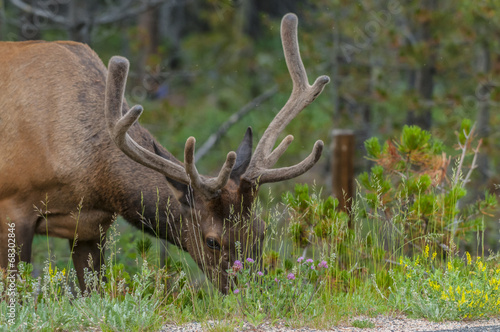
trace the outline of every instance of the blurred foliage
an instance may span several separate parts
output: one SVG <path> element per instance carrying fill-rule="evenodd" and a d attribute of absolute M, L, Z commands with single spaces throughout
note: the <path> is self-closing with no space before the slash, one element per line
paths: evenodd
<path fill-rule="evenodd" d="M 431 8 L 416 1 L 409 2 L 369 0 L 352 3 L 344 0 L 293 1 L 289 0 L 267 5 L 260 2 L 195 0 L 181 3 L 167 1 L 157 8 L 159 43 L 154 50 L 145 52 L 148 45 L 138 15 L 113 23 L 91 26 L 91 45 L 105 62 L 114 54 L 123 54 L 131 60 L 131 72 L 128 87 L 130 103 L 143 103 L 147 109 L 141 120 L 170 151 L 181 158 L 185 140 L 194 134 L 200 145 L 234 112 L 276 83 L 280 86 L 278 94 L 255 110 L 229 130 L 228 134 L 200 164 L 201 171 L 208 173 L 217 171 L 226 152 L 236 148 L 246 127 L 252 126 L 258 139 L 272 118 L 286 101 L 291 90 L 291 81 L 284 62 L 279 35 L 279 18 L 287 11 L 293 10 L 299 15 L 299 40 L 303 59 L 312 81 L 320 74 L 330 75 L 333 80 L 321 96 L 291 123 L 285 133 L 293 133 L 296 139 L 279 165 L 287 165 L 299 161 L 305 156 L 316 139 L 327 140 L 332 127 L 351 127 L 359 134 L 358 145 L 373 135 L 385 139 L 400 131 L 407 120 L 407 111 L 432 106 L 432 135 L 444 141 L 455 140 L 449 128 L 458 126 L 464 117 L 475 118 L 478 106 L 478 86 L 494 80 L 500 69 L 499 47 L 500 19 L 499 3 L 495 1 L 443 1 Z M 22 12 L 6 0 L 3 5 L 1 36 L 9 40 L 21 39 L 25 18 L 15 20 Z M 432 99 L 428 100 L 420 96 L 415 89 L 415 71 L 428 65 L 431 56 L 434 70 Z M 44 19 L 33 27 L 40 29 L 40 37 L 47 40 L 68 38 L 67 28 Z M 491 174 L 497 163 L 495 151 L 499 144 L 497 135 L 492 132 L 482 148 L 490 158 L 488 166 Z M 95 15 L 111 11 L 122 3 L 95 0 Z M 488 71 L 477 69 L 481 62 L 477 53 L 481 47 L 486 47 L 490 58 Z M 168 90 L 166 95 L 158 99 L 149 81 Z M 356 166 L 359 173 L 368 166 L 359 150 Z M 491 88 L 488 96 L 493 104 L 500 99 L 499 89 Z M 498 124 L 498 117 L 493 111 L 487 124 L 492 127 Z M 321 174 L 328 164 L 325 157 L 314 171 Z M 428 26 L 430 38 L 422 38 L 422 26 Z M 57 9 L 59 14 L 64 14 L 64 6 L 61 2 Z M 146 81 L 136 81 L 145 71 Z M 310 178 L 306 175 L 299 181 L 308 183 Z"/>
<path fill-rule="evenodd" d="M 369 156 L 376 164 L 370 171 L 360 174 L 359 181 L 362 189 L 358 198 L 361 208 L 360 215 L 370 221 L 382 221 L 391 225 L 404 239 L 402 246 L 419 251 L 429 242 L 435 247 L 448 253 L 468 234 L 485 230 L 485 221 L 497 207 L 496 197 L 486 192 L 482 198 L 475 201 L 463 201 L 467 191 L 465 185 L 470 179 L 472 170 L 476 167 L 476 155 L 478 150 L 474 148 L 474 134 L 470 120 L 466 119 L 462 122 L 460 134 L 458 134 L 459 146 L 458 153 L 453 156 L 448 156 L 443 151 L 443 144 L 432 139 L 430 133 L 415 126 L 405 126 L 398 140 L 387 140 L 382 148 L 377 138 L 371 138 L 364 143 Z M 448 170 L 452 164 L 452 172 Z"/>
<path fill-rule="evenodd" d="M 349 217 L 346 212 L 338 211 L 337 207 L 339 203 L 337 199 L 330 196 L 323 200 L 320 195 L 314 191 L 310 194 L 308 184 L 296 184 L 294 193 L 288 192 L 283 195 L 283 200 L 289 209 L 290 217 L 289 232 L 294 243 L 298 246 L 304 248 L 308 246 L 312 243 L 318 243 L 325 240 L 330 243 L 335 243 L 340 244 L 345 239 Z"/>
<path fill-rule="evenodd" d="M 500 3 L 495 0 L 474 1 L 446 0 L 429 5 L 429 1 L 392 1 L 366 0 L 354 2 L 345 0 L 285 1 L 274 2 L 194 0 L 190 1 L 167 1 L 149 14 L 157 18 L 158 44 L 151 50 L 139 14 L 115 22 L 91 26 L 90 45 L 105 63 L 116 53 L 130 58 L 131 68 L 127 90 L 129 104 L 140 103 L 146 108 L 140 122 L 152 132 L 167 149 L 182 160 L 185 141 L 190 136 L 196 136 L 199 146 L 235 111 L 277 83 L 280 91 L 232 127 L 227 134 L 197 166 L 201 173 L 212 174 L 218 171 L 227 151 L 236 149 L 247 127 L 252 125 L 257 142 L 273 117 L 287 101 L 292 85 L 284 60 L 279 33 L 281 15 L 293 10 L 299 17 L 298 34 L 301 54 L 311 82 L 322 73 L 333 78 L 322 95 L 291 123 L 282 135 L 294 134 L 295 140 L 276 166 L 286 166 L 299 162 L 308 154 L 316 139 L 328 141 L 331 128 L 354 128 L 357 137 L 356 174 L 366 171 L 383 155 L 385 169 L 375 168 L 371 173 L 384 179 L 389 169 L 416 174 L 405 193 L 414 193 L 414 187 L 426 185 L 430 179 L 418 169 L 436 172 L 440 161 L 439 148 L 447 155 L 454 153 L 455 131 L 466 117 L 478 124 L 477 132 L 482 141 L 480 170 L 472 176 L 468 185 L 456 191 L 456 200 L 466 191 L 468 196 L 460 199 L 473 202 L 486 191 L 494 192 L 498 178 L 500 135 L 494 129 L 500 125 L 496 108 L 500 99 L 500 91 L 496 79 L 500 72 Z M 29 17 L 9 1 L 1 1 L 0 6 L 0 39 L 21 40 L 27 24 L 45 40 L 68 39 L 71 35 L 69 28 L 45 18 Z M 325 148 L 324 156 L 312 170 L 294 181 L 329 186 L 329 151 Z M 428 132 L 434 139 L 430 141 L 415 129 L 406 129 L 409 111 L 419 112 L 431 108 L 432 126 Z M 94 18 L 117 9 L 124 2 L 92 0 Z M 382 141 L 399 135 L 409 142 L 388 140 L 387 146 L 377 147 L 375 139 L 363 146 L 365 139 L 375 136 Z M 274 185 L 273 192 L 279 193 L 293 188 L 294 180 Z M 66 5 L 76 1 L 57 2 L 57 15 L 68 15 Z M 425 81 L 419 71 L 432 66 L 432 81 Z M 432 91 L 430 99 L 421 95 L 421 88 L 429 87 Z M 364 159 L 366 145 L 374 154 L 370 160 Z M 497 222 L 485 226 L 498 235 Z M 393 189 L 395 172 L 390 174 L 390 185 Z M 412 151 L 409 162 L 403 158 L 408 151 Z M 425 210 L 424 197 L 418 207 Z M 435 188 L 433 177 L 429 188 Z M 413 144 L 422 150 L 416 151 Z"/>

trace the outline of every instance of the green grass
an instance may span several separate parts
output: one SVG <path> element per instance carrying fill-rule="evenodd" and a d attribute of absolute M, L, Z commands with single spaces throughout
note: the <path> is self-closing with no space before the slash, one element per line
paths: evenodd
<path fill-rule="evenodd" d="M 354 327 L 361 328 L 374 328 L 375 326 L 376 325 L 372 322 L 368 320 L 355 320 L 352 322 L 352 326 Z"/>
<path fill-rule="evenodd" d="M 297 193 L 302 195 L 295 207 L 290 192 L 283 200 L 287 205 L 272 200 L 266 209 L 259 208 L 268 225 L 263 258 L 266 274 L 252 268 L 257 263 L 238 256 L 241 266 L 234 264 L 233 292 L 225 296 L 220 295 L 205 278 L 189 256 L 172 246 L 167 246 L 168 259 L 165 266 L 161 265 L 160 253 L 163 242 L 143 235 L 121 220 L 117 221 L 107 234 L 105 269 L 102 276 L 87 271 L 86 280 L 93 286 L 90 294 L 82 294 L 75 285 L 76 277 L 68 255 L 67 242 L 39 237 L 35 242 L 33 251 L 38 253 L 33 265 L 22 264 L 16 285 L 19 296 L 14 325 L 7 325 L 6 273 L 0 274 L 0 331 L 21 330 L 38 331 L 99 329 L 103 331 L 146 331 L 159 330 L 166 324 L 182 324 L 195 321 L 200 322 L 205 331 L 232 331 L 247 323 L 257 328 L 262 324 L 280 322 L 291 327 L 329 328 L 359 316 L 371 317 L 399 313 L 435 321 L 472 319 L 500 316 L 500 260 L 498 255 L 491 254 L 481 258 L 459 250 L 457 246 L 446 252 L 437 250 L 431 238 L 425 241 L 422 250 L 409 250 L 400 234 L 376 215 L 361 217 L 359 211 L 363 197 L 359 196 L 355 209 L 352 230 L 344 227 L 348 220 L 344 215 L 327 212 L 336 203 L 323 198 L 317 189 L 306 192 L 303 186 Z M 297 217 L 310 222 L 309 228 L 301 229 L 308 235 L 305 243 L 297 240 Z M 356 319 L 350 325 L 363 328 L 373 327 L 369 321 Z M 327 228 L 323 218 L 335 219 L 335 230 Z M 107 282 L 101 280 L 105 275 Z"/>

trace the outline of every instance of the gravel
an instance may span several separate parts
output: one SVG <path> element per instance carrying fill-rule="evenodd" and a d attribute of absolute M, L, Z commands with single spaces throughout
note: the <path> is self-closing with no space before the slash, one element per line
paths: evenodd
<path fill-rule="evenodd" d="M 378 316 L 373 318 L 360 316 L 351 318 L 348 322 L 338 326 L 333 326 L 327 329 L 301 328 L 296 328 L 288 327 L 283 323 L 277 323 L 273 325 L 266 323 L 256 328 L 247 323 L 242 326 L 235 327 L 234 331 L 276 332 L 311 332 L 315 331 L 319 332 L 324 331 L 347 332 L 391 332 L 430 331 L 453 332 L 463 331 L 464 332 L 500 332 L 500 318 L 489 319 L 470 321 L 462 321 L 458 322 L 454 321 L 436 323 L 423 319 L 410 319 L 403 316 Z M 162 331 L 169 332 L 191 332 L 216 331 L 228 331 L 227 327 L 225 328 L 216 328 L 217 325 L 225 326 L 225 323 L 212 322 L 208 322 L 202 325 L 199 323 L 191 323 L 179 326 L 171 324 L 164 326 Z M 373 323 L 374 328 L 357 328 L 352 326 L 354 321 L 369 321 Z M 212 330 L 209 326 L 215 327 Z"/>

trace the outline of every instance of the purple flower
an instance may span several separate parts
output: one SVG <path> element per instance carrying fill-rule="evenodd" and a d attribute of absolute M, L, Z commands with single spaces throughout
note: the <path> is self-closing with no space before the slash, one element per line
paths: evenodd
<path fill-rule="evenodd" d="M 328 265 L 326 261 L 322 260 L 318 265 L 317 267 L 320 268 L 328 268 Z"/>
<path fill-rule="evenodd" d="M 233 267 L 232 268 L 234 272 L 237 272 L 243 269 L 243 264 L 238 260 L 237 260 L 233 263 Z"/>
<path fill-rule="evenodd" d="M 295 278 L 295 275 L 293 273 L 289 273 L 291 274 L 288 274 L 287 279 L 292 280 L 296 279 Z"/>
<path fill-rule="evenodd" d="M 254 260 L 251 258 L 247 258 L 247 262 L 250 263 L 254 263 Z"/>
<path fill-rule="evenodd" d="M 299 263 L 301 263 L 304 259 L 304 257 L 302 256 L 298 258 L 297 261 Z"/>
<path fill-rule="evenodd" d="M 277 284 L 279 281 L 276 277 L 274 280 Z"/>
<path fill-rule="evenodd" d="M 263 276 L 264 275 L 263 272 L 259 271 L 256 273 L 260 276 Z"/>
<path fill-rule="evenodd" d="M 307 258 L 306 263 L 313 263 L 313 260 L 312 259 L 308 259 Z"/>
<path fill-rule="evenodd" d="M 235 289 L 233 292 L 234 294 L 238 294 L 240 292 L 239 289 Z"/>

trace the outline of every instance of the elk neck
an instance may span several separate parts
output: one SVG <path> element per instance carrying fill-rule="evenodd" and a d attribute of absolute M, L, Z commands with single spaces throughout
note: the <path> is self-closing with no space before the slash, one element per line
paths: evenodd
<path fill-rule="evenodd" d="M 129 158 L 114 145 L 110 144 L 109 154 L 116 157 L 107 159 L 112 160 L 104 170 L 104 179 L 102 188 L 104 200 L 113 213 L 117 213 L 137 228 L 150 234 L 166 240 L 180 247 L 185 250 L 185 242 L 181 236 L 182 232 L 182 222 L 183 208 L 176 197 L 178 193 L 168 182 L 164 175 L 137 163 Z M 159 145 L 148 131 L 136 123 L 129 134 L 143 147 L 154 153 L 154 144 Z"/>

